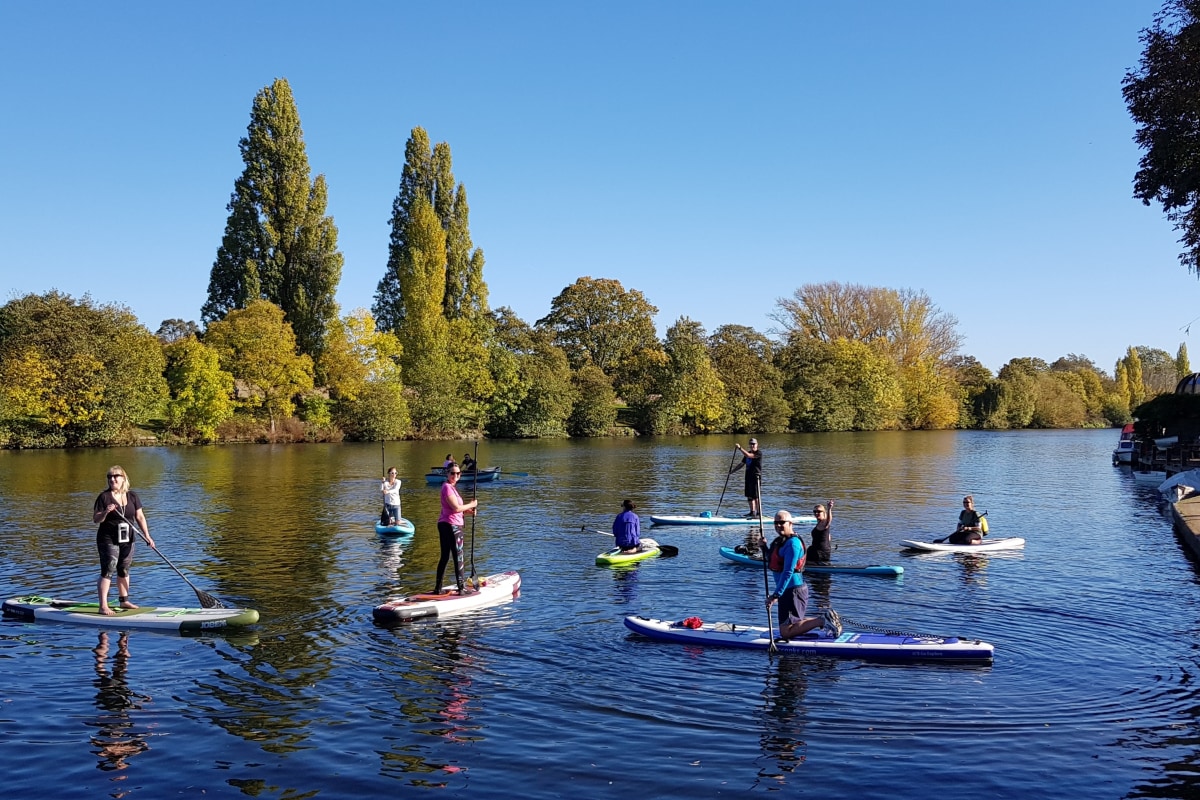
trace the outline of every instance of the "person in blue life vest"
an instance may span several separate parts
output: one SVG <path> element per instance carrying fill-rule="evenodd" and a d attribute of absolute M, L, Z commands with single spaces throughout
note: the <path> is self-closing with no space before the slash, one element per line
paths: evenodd
<path fill-rule="evenodd" d="M 634 509 L 635 505 L 631 500 L 625 499 L 622 504 L 623 510 L 614 520 L 612 527 L 612 531 L 616 541 L 616 546 L 621 549 L 621 553 L 634 553 L 639 551 L 641 546 L 640 539 L 640 520 Z"/>
<path fill-rule="evenodd" d="M 757 440 L 752 437 L 749 441 L 749 450 L 743 449 L 739 443 L 734 445 L 743 455 L 742 463 L 734 470 L 745 468 L 744 496 L 748 499 L 750 511 L 744 517 L 749 518 L 758 518 L 761 514 L 761 503 L 759 495 L 759 491 L 763 461 L 763 452 L 759 449 Z"/>
<path fill-rule="evenodd" d="M 803 542 L 793 529 L 792 515 L 786 509 L 775 512 L 774 526 L 777 537 L 766 551 L 768 569 L 775 573 L 775 590 L 767 597 L 766 604 L 768 610 L 774 603 L 779 602 L 778 615 L 780 639 L 792 639 L 821 627 L 828 638 L 835 638 L 841 635 L 842 629 L 839 615 L 831 608 L 820 611 L 813 617 L 806 617 L 809 595 L 808 588 L 803 577 L 805 554 Z"/>
<path fill-rule="evenodd" d="M 949 544 L 964 545 L 978 545 L 983 543 L 983 529 L 982 516 L 974 509 L 974 500 L 972 495 L 968 495 L 963 498 L 963 510 L 960 514 L 955 531 L 948 539 Z"/>

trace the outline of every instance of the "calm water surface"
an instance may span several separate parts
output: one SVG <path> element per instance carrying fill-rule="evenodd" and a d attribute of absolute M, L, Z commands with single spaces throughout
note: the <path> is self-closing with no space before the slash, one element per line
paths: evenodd
<path fill-rule="evenodd" d="M 389 597 L 429 588 L 437 556 L 437 492 L 422 481 L 427 467 L 471 446 L 417 443 L 1 453 L 0 582 L 5 596 L 34 592 L 91 600 L 96 571 L 90 508 L 112 462 L 127 467 L 161 549 L 201 588 L 263 614 L 252 632 L 196 638 L 48 624 L 0 623 L 0 754 L 7 797 L 348 797 L 435 796 L 614 797 L 726 797 L 769 792 L 822 797 L 1179 797 L 1199 794 L 1198 576 L 1152 494 L 1110 463 L 1116 431 L 891 433 L 763 437 L 765 507 L 801 510 L 835 497 L 835 561 L 902 564 L 904 577 L 811 576 L 814 594 L 855 624 L 980 637 L 997 646 L 990 666 L 876 664 L 690 648 L 633 638 L 620 623 L 626 613 L 764 624 L 762 573 L 723 561 L 717 548 L 742 541 L 745 529 L 659 528 L 651 534 L 681 554 L 617 571 L 594 566 L 593 557 L 612 541 L 579 528 L 607 529 L 626 495 L 646 514 L 715 511 L 733 451 L 729 437 L 584 442 L 480 443 L 480 462 L 530 474 L 479 487 L 482 509 L 474 530 L 474 562 L 479 575 L 518 568 L 525 587 L 516 602 L 457 618 L 386 629 L 372 625 L 371 608 Z M 1025 536 L 1026 550 L 977 557 L 901 554 L 897 541 L 949 534 L 967 491 L 988 514 L 993 536 Z M 143 604 L 195 606 L 195 594 L 144 546 L 133 573 L 133 598 Z M 403 510 L 419 527 L 412 540 L 388 541 L 372 532 L 384 459 L 404 479 Z M 738 474 L 731 481 L 722 508 L 745 512 Z"/>

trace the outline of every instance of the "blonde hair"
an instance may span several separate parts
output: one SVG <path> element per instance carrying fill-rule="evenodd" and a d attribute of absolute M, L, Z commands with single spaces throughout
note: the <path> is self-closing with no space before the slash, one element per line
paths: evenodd
<path fill-rule="evenodd" d="M 106 473 L 106 476 L 114 473 L 115 472 L 119 472 L 124 478 L 124 488 L 127 490 L 131 488 L 128 472 L 120 465 L 114 465 L 109 467 Z"/>

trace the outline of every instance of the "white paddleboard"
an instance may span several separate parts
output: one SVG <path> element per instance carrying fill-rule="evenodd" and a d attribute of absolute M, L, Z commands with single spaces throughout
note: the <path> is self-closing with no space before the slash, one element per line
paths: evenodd
<path fill-rule="evenodd" d="M 985 539 L 980 545 L 964 545 L 944 543 L 923 542 L 912 540 L 903 540 L 899 543 L 905 549 L 927 552 L 946 552 L 977 553 L 1024 548 L 1025 539 L 1014 537 L 989 540 Z"/>

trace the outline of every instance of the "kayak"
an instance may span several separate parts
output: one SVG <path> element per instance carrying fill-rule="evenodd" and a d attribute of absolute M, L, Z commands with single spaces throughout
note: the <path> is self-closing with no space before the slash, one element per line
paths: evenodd
<path fill-rule="evenodd" d="M 519 595 L 521 580 L 517 571 L 508 571 L 483 578 L 478 591 L 459 596 L 456 587 L 445 587 L 440 594 L 416 594 L 376 606 L 373 610 L 373 618 L 377 623 L 388 624 L 423 618 L 448 617 L 464 612 L 508 602 Z"/>
<path fill-rule="evenodd" d="M 747 525 L 758 525 L 759 518 L 692 515 L 650 515 L 651 524 L 657 526 L 680 525 L 705 526 Z M 812 516 L 794 516 L 793 521 L 797 524 L 816 524 L 816 518 Z M 769 526 L 772 520 L 764 518 L 762 523 Z"/>
<path fill-rule="evenodd" d="M 927 552 L 945 552 L 976 553 L 1024 548 L 1025 539 L 1014 537 L 991 540 L 986 540 L 980 545 L 961 545 L 944 543 L 922 542 L 911 540 L 904 540 L 900 542 L 902 548 Z"/>
<path fill-rule="evenodd" d="M 901 575 L 904 571 L 903 566 L 877 565 L 854 566 L 806 564 L 804 573 L 827 574 L 853 574 L 892 577 Z M 734 548 L 726 547 L 720 547 L 721 555 L 736 563 L 761 567 L 763 559 L 737 552 Z"/>
<path fill-rule="evenodd" d="M 401 517 L 396 525 L 383 525 L 378 522 L 375 523 L 375 530 L 377 534 L 384 535 L 409 535 L 415 533 L 415 525 L 408 519 Z"/>
<path fill-rule="evenodd" d="M 100 614 L 98 603 L 63 600 L 34 595 L 10 598 L 3 603 L 3 614 L 29 622 L 48 621 L 127 629 L 147 629 L 185 633 L 196 633 L 251 625 L 259 621 L 258 610 L 239 608 L 211 608 L 149 607 L 124 610 L 113 608 L 117 613 L 111 616 Z"/>
<path fill-rule="evenodd" d="M 780 652 L 837 658 L 895 661 L 992 661 L 994 645 L 979 640 L 949 637 L 844 631 L 838 638 L 827 638 L 824 633 L 810 633 L 791 640 L 776 639 L 775 644 Z M 703 623 L 697 628 L 686 627 L 681 623 L 630 615 L 624 621 L 627 628 L 651 639 L 694 645 L 767 650 L 770 644 L 768 628 L 727 623 Z"/>
<path fill-rule="evenodd" d="M 638 551 L 630 553 L 622 553 L 620 548 L 611 549 L 597 555 L 595 562 L 598 566 L 611 566 L 629 564 L 655 557 L 661 554 L 662 550 L 654 539 L 644 538 L 639 541 L 641 546 Z"/>

